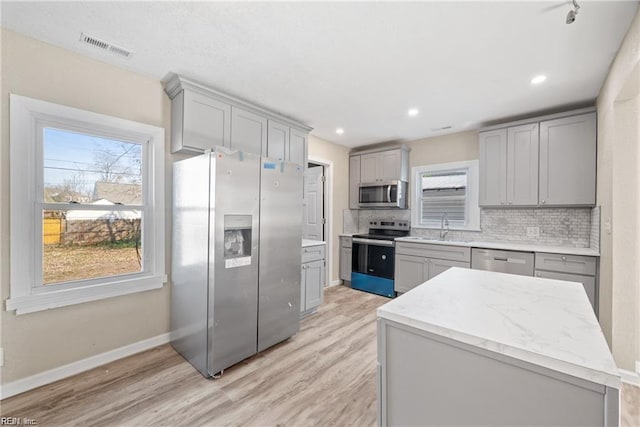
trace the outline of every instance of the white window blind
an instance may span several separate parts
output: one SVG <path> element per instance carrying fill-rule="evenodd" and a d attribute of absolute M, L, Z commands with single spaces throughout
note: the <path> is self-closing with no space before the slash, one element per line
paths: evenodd
<path fill-rule="evenodd" d="M 464 225 L 466 216 L 467 174 L 466 170 L 461 171 L 429 172 L 422 174 L 421 222 L 427 223 L 440 221 L 446 213 L 449 222 L 453 224 Z"/>

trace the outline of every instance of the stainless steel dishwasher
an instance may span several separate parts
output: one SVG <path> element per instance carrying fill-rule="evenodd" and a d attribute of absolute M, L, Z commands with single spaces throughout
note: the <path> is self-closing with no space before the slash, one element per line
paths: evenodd
<path fill-rule="evenodd" d="M 494 250 L 474 248 L 472 250 L 471 263 L 472 269 L 483 270 L 529 276 L 534 276 L 534 254 L 529 252 Z"/>

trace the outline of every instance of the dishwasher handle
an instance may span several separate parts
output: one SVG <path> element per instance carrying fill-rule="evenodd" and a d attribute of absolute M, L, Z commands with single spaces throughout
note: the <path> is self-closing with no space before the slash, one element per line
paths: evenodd
<path fill-rule="evenodd" d="M 504 257 L 495 257 L 494 255 L 493 259 L 496 261 L 502 261 L 507 262 L 509 261 L 508 258 Z"/>

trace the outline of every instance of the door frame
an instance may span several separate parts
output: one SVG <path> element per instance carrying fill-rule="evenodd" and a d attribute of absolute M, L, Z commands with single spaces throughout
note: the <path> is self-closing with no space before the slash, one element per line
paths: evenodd
<path fill-rule="evenodd" d="M 323 213 L 325 221 L 323 233 L 326 244 L 326 252 L 325 259 L 326 263 L 325 270 L 325 286 L 331 286 L 339 284 L 340 280 L 333 281 L 331 273 L 333 269 L 334 259 L 333 253 L 334 243 L 332 214 L 333 198 L 333 185 L 334 165 L 332 161 L 314 156 L 309 155 L 306 162 L 317 164 L 324 167 L 324 173 L 325 179 L 323 185 L 324 210 Z"/>

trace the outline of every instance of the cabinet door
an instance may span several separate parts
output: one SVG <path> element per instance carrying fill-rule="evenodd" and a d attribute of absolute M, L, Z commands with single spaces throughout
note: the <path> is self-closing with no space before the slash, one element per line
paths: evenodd
<path fill-rule="evenodd" d="M 267 155 L 267 118 L 236 107 L 232 107 L 232 118 L 231 147 L 234 150 L 238 150 L 263 156 Z"/>
<path fill-rule="evenodd" d="M 305 309 L 308 310 L 316 307 L 320 305 L 322 301 L 322 295 L 324 284 L 324 260 L 320 260 L 304 264 L 305 278 Z"/>
<path fill-rule="evenodd" d="M 361 156 L 351 156 L 349 163 L 349 209 L 359 209 L 359 188 L 361 172 Z"/>
<path fill-rule="evenodd" d="M 379 153 L 373 153 L 369 154 L 361 155 L 360 168 L 360 183 L 374 183 L 381 180 L 378 175 L 378 171 Z"/>
<path fill-rule="evenodd" d="M 428 263 L 428 269 L 427 280 L 429 280 L 452 267 L 470 268 L 470 263 L 465 262 L 445 260 L 435 259 L 429 259 L 427 265 Z"/>
<path fill-rule="evenodd" d="M 508 128 L 507 145 L 507 205 L 520 206 L 536 206 L 538 203 L 538 156 L 539 140 L 538 123 Z"/>
<path fill-rule="evenodd" d="M 426 258 L 418 257 L 407 255 L 395 255 L 394 290 L 397 292 L 406 292 L 427 280 L 428 273 L 427 260 Z"/>
<path fill-rule="evenodd" d="M 352 247 L 341 247 L 340 252 L 340 279 L 344 281 L 351 281 L 352 261 Z"/>
<path fill-rule="evenodd" d="M 189 90 L 184 90 L 172 100 L 172 152 L 184 151 L 191 152 L 199 152 L 219 146 L 229 147 L 230 143 L 231 109 L 230 105 Z"/>
<path fill-rule="evenodd" d="M 576 116 L 541 122 L 540 127 L 540 186 L 539 203 L 544 206 L 561 205 L 595 205 L 596 171 L 596 113 L 589 113 Z"/>
<path fill-rule="evenodd" d="M 288 155 L 287 161 L 298 164 L 302 166 L 305 166 L 307 162 L 307 154 L 308 134 L 302 131 L 295 129 L 291 128 L 289 142 Z"/>
<path fill-rule="evenodd" d="M 267 156 L 267 157 L 284 161 L 286 158 L 286 149 L 289 144 L 289 137 L 290 129 L 288 126 L 272 120 L 268 120 Z"/>
<path fill-rule="evenodd" d="M 401 150 L 392 150 L 379 153 L 379 178 L 383 181 L 399 180 L 401 173 Z"/>
<path fill-rule="evenodd" d="M 483 132 L 479 134 L 479 177 L 480 183 L 479 206 L 500 206 L 506 204 L 507 152 L 507 129 L 501 129 L 493 131 Z"/>
<path fill-rule="evenodd" d="M 301 270 L 300 301 L 300 311 L 301 313 L 305 311 L 306 309 L 305 303 L 306 299 L 306 264 L 302 264 L 301 266 Z"/>
<path fill-rule="evenodd" d="M 597 315 L 596 304 L 596 290 L 595 277 L 591 276 L 586 276 L 571 274 L 536 270 L 535 275 L 536 277 L 560 280 L 582 283 L 590 303 Z"/>

